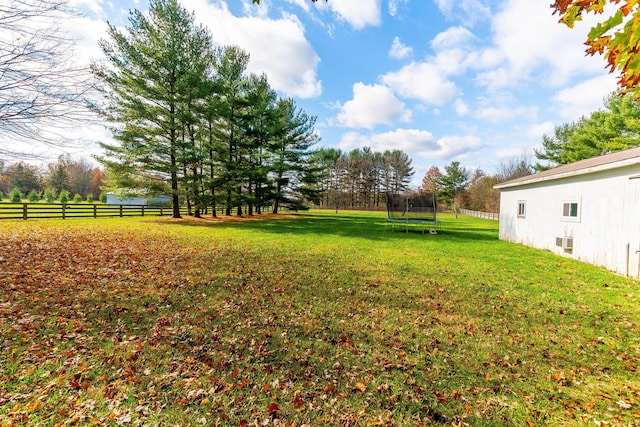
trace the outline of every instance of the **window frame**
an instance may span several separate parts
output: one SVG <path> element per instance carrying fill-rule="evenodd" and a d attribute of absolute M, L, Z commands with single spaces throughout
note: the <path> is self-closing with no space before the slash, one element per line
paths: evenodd
<path fill-rule="evenodd" d="M 518 200 L 517 205 L 517 218 L 526 218 L 526 201 L 524 200 Z"/>
<path fill-rule="evenodd" d="M 563 221 L 574 222 L 580 222 L 581 218 L 581 201 L 578 199 L 567 199 L 562 202 L 562 209 L 561 218 Z M 572 205 L 575 205 L 575 215 L 571 215 L 573 211 Z M 567 211 L 568 215 L 564 213 Z"/>

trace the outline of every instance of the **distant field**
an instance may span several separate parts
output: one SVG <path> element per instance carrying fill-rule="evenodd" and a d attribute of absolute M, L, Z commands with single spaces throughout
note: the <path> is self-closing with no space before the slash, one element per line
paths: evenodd
<path fill-rule="evenodd" d="M 640 283 L 553 254 L 497 240 L 497 221 L 443 215 L 440 234 L 392 232 L 381 213 L 315 211 L 256 221 L 221 222 L 142 218 L 0 221 L 0 425 L 168 425 L 417 426 L 437 424 L 483 426 L 640 425 Z"/>

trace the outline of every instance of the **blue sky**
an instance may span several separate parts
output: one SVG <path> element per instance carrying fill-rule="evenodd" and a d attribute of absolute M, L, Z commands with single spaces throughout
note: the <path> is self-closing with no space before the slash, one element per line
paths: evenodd
<path fill-rule="evenodd" d="M 332 0 L 313 3 L 309 0 L 262 0 L 259 6 L 248 0 L 182 0 L 182 6 L 195 13 L 196 20 L 208 28 L 215 43 L 222 45 L 237 44 L 251 54 L 250 72 L 267 74 L 271 84 L 282 97 L 291 97 L 309 114 L 317 116 L 317 130 L 321 138 L 320 145 L 345 150 L 368 146 L 376 150 L 401 149 L 412 157 L 415 170 L 414 185 L 418 186 L 427 169 L 433 165 L 441 167 L 455 160 L 470 169 L 478 168 L 494 174 L 500 161 L 522 155 L 541 145 L 542 134 L 553 134 L 554 126 L 573 121 L 602 107 L 604 98 L 616 88 L 616 79 L 606 71 L 603 57 L 585 57 L 583 41 L 594 19 L 588 18 L 571 30 L 558 23 L 547 0 Z M 99 60 L 97 40 L 105 35 L 106 20 L 116 25 L 126 25 L 129 9 L 147 10 L 148 2 L 141 0 L 71 0 L 85 14 L 70 26 L 70 33 L 78 39 L 77 54 L 80 61 Z M 87 139 L 106 139 L 109 134 L 95 128 L 85 134 Z"/>

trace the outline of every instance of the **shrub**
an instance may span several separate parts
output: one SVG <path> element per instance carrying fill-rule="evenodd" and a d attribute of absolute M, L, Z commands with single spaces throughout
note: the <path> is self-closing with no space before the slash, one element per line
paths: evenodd
<path fill-rule="evenodd" d="M 106 203 L 107 199 L 107 194 L 105 192 L 101 192 L 99 196 L 99 201 L 102 203 Z"/>
<path fill-rule="evenodd" d="M 22 199 L 23 195 L 19 189 L 15 188 L 9 193 L 10 201 L 13 203 L 20 203 Z"/>
<path fill-rule="evenodd" d="M 1 190 L 0 192 L 0 202 L 1 202 L 4 196 Z"/>
<path fill-rule="evenodd" d="M 39 201 L 40 200 L 40 196 L 38 194 L 35 190 L 33 190 L 28 194 L 27 199 L 28 197 L 29 202 L 34 203 Z"/>
<path fill-rule="evenodd" d="M 56 193 L 55 189 L 50 188 L 46 188 L 43 195 L 44 200 L 48 203 L 52 203 L 55 201 L 56 197 Z"/>
<path fill-rule="evenodd" d="M 86 197 L 86 201 L 89 203 L 93 203 L 94 201 L 93 195 L 92 194 L 88 194 Z"/>
<path fill-rule="evenodd" d="M 83 198 L 80 194 L 76 193 L 73 198 L 73 202 L 76 203 L 81 203 Z"/>
<path fill-rule="evenodd" d="M 70 198 L 70 193 L 66 190 L 61 190 L 59 196 L 59 200 L 62 204 L 66 204 L 69 202 Z"/>

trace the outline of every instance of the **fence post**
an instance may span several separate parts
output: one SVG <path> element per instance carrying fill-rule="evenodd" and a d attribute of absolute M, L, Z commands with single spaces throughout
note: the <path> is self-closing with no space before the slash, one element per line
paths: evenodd
<path fill-rule="evenodd" d="M 123 217 L 123 205 L 119 205 L 119 216 L 122 217 Z"/>
<path fill-rule="evenodd" d="M 97 206 L 94 202 L 93 207 L 93 214 L 94 218 L 97 218 Z"/>
<path fill-rule="evenodd" d="M 62 204 L 62 219 L 65 219 L 66 217 L 66 204 Z"/>
<path fill-rule="evenodd" d="M 161 205 L 160 210 L 160 216 L 163 216 L 163 208 Z"/>
<path fill-rule="evenodd" d="M 26 220 L 28 219 L 28 205 L 29 204 L 25 203 L 23 205 L 23 219 Z"/>
<path fill-rule="evenodd" d="M 145 212 L 145 206 L 143 205 L 141 205 L 141 216 L 143 216 L 144 218 Z"/>

